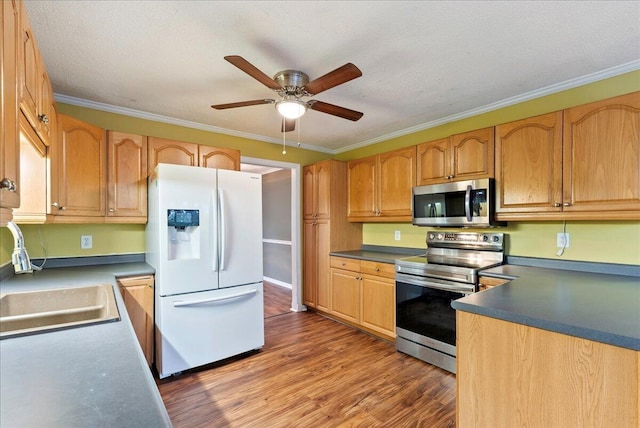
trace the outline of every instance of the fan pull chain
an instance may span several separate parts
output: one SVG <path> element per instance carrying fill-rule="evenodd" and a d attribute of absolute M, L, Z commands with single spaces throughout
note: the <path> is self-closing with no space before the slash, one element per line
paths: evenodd
<path fill-rule="evenodd" d="M 283 145 L 283 149 L 282 153 L 283 155 L 286 154 L 286 140 L 285 123 L 285 119 L 283 116 L 282 121 L 282 125 Z"/>
<path fill-rule="evenodd" d="M 297 123 L 296 125 L 297 131 L 297 147 L 299 148 L 301 143 L 300 142 L 300 125 L 301 121 L 300 118 L 298 118 L 296 119 Z"/>

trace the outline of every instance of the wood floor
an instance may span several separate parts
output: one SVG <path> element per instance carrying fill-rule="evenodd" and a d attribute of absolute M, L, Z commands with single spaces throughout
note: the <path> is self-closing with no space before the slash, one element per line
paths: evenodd
<path fill-rule="evenodd" d="M 265 318 L 265 345 L 262 351 L 158 381 L 158 386 L 174 427 L 455 427 L 455 376 L 438 368 L 395 351 L 393 345 L 312 312 L 295 313 L 288 310 L 282 314 Z"/>
<path fill-rule="evenodd" d="M 267 318 L 289 312 L 291 311 L 292 295 L 291 290 L 281 286 L 264 281 L 263 283 L 264 287 L 264 317 Z"/>

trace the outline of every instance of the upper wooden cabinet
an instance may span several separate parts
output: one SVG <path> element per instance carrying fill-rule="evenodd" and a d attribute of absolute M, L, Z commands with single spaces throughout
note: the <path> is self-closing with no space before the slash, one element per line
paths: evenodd
<path fill-rule="evenodd" d="M 640 219 L 640 92 L 629 94 L 544 115 L 497 126 L 496 157 L 496 184 L 498 191 L 497 218 L 503 220 L 585 219 Z"/>
<path fill-rule="evenodd" d="M 496 186 L 497 194 L 496 209 L 497 213 L 540 212 L 562 212 L 562 111 L 557 112 L 496 126 Z"/>
<path fill-rule="evenodd" d="M 21 43 L 19 55 L 20 60 L 19 67 L 20 107 L 28 121 L 47 147 L 54 136 L 51 131 L 51 124 L 54 112 L 54 99 L 51 84 L 44 64 L 31 29 L 27 14 L 24 9 L 24 4 L 20 1 L 21 13 L 21 32 L 20 39 Z"/>
<path fill-rule="evenodd" d="M 0 227 L 12 218 L 11 208 L 16 208 L 20 206 L 20 146 L 18 120 L 18 85 L 20 38 L 20 4 L 16 1 L 3 1 L 0 10 L 1 14 L 0 19 L 2 26 L 2 38 L 0 42 L 0 151 Z"/>
<path fill-rule="evenodd" d="M 147 219 L 147 138 L 143 136 L 128 134 L 112 131 L 108 131 L 107 136 L 107 222 L 118 222 L 125 221 L 129 222 L 131 217 Z"/>
<path fill-rule="evenodd" d="M 640 212 L 640 91 L 617 97 L 564 110 L 563 153 L 563 210 L 570 213 L 587 212 L 604 212 L 617 211 L 624 217 L 624 211 L 635 211 L 637 219 Z"/>
<path fill-rule="evenodd" d="M 163 163 L 214 168 L 240 170 L 240 152 L 237 150 L 220 148 L 154 137 L 148 137 L 148 175 L 153 174 L 155 167 L 158 163 Z"/>
<path fill-rule="evenodd" d="M 58 178 L 57 189 L 52 189 L 52 195 L 56 196 L 51 202 L 55 216 L 104 216 L 106 199 L 106 155 L 105 130 L 81 121 L 72 117 L 60 114 L 58 118 L 59 136 L 56 145 L 51 148 L 55 155 L 56 163 L 51 165 L 51 175 Z"/>
<path fill-rule="evenodd" d="M 451 136 L 447 138 L 424 143 L 417 146 L 417 178 L 416 185 L 423 185 L 443 183 L 451 181 L 469 180 L 483 178 L 492 178 L 494 174 L 494 128 L 490 127 Z"/>
<path fill-rule="evenodd" d="M 337 165 L 337 161 L 328 160 L 303 167 L 303 211 L 304 219 L 323 218 L 329 218 L 330 214 L 331 200 L 331 171 L 332 165 Z M 344 204 L 339 208 L 345 209 Z"/>
<path fill-rule="evenodd" d="M 240 151 L 234 149 L 220 148 L 203 145 L 198 145 L 199 157 L 199 166 L 209 168 L 213 168 L 233 170 L 240 170 Z"/>
<path fill-rule="evenodd" d="M 416 147 L 415 146 L 351 161 L 348 164 L 348 187 L 349 191 L 348 214 L 349 221 L 360 222 L 411 221 L 411 194 L 416 178 Z"/>

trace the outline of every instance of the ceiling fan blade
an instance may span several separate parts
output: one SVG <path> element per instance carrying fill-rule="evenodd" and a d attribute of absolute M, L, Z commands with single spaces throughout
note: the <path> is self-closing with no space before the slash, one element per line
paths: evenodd
<path fill-rule="evenodd" d="M 336 116 L 353 121 L 359 120 L 363 115 L 363 113 L 353 110 L 331 104 L 324 102 L 315 100 L 311 100 L 307 103 L 310 109 L 318 111 Z"/>
<path fill-rule="evenodd" d="M 261 71 L 246 60 L 240 56 L 236 55 L 232 55 L 230 56 L 226 56 L 223 58 L 232 64 L 252 77 L 271 89 L 276 90 L 280 90 L 283 88 L 270 77 Z"/>
<path fill-rule="evenodd" d="M 258 99 L 260 100 L 255 100 L 239 102 L 222 104 L 212 105 L 211 107 L 219 110 L 232 108 L 249 106 L 265 104 L 271 104 L 276 101 L 272 99 Z"/>
<path fill-rule="evenodd" d="M 362 76 L 362 72 L 352 63 L 348 63 L 310 82 L 305 85 L 304 89 L 311 95 L 315 95 L 322 92 L 356 78 Z"/>
<path fill-rule="evenodd" d="M 281 132 L 290 132 L 295 130 L 296 119 L 293 119 L 285 118 L 281 128 Z"/>

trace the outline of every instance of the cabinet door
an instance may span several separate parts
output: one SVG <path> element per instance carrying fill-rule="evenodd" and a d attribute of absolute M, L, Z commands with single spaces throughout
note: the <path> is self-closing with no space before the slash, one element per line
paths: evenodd
<path fill-rule="evenodd" d="M 47 146 L 49 146 L 54 135 L 54 129 L 53 124 L 55 111 L 54 110 L 54 99 L 50 80 L 48 74 L 45 69 L 40 56 L 39 58 L 39 82 L 38 105 L 38 126 L 36 130 L 42 141 Z"/>
<path fill-rule="evenodd" d="M 375 192 L 376 174 L 377 169 L 376 166 L 377 155 L 365 158 L 359 159 L 348 162 L 348 217 L 351 218 L 376 216 L 378 210 L 376 204 Z"/>
<path fill-rule="evenodd" d="M 304 222 L 303 235 L 303 256 L 304 260 L 303 283 L 303 303 L 311 307 L 316 307 L 317 297 L 317 266 L 316 259 L 317 261 L 316 232 L 316 224 L 314 220 L 308 220 Z"/>
<path fill-rule="evenodd" d="M 188 143 L 170 140 L 154 137 L 148 137 L 148 175 L 150 176 L 154 173 L 155 166 L 159 163 L 176 164 L 181 165 L 194 166 L 198 166 L 198 145 L 193 143 Z"/>
<path fill-rule="evenodd" d="M 412 205 L 412 189 L 416 180 L 415 168 L 416 162 L 416 146 L 411 147 L 381 154 L 379 156 L 378 193 L 378 207 L 380 216 L 395 217 L 405 217 L 406 220 L 411 220 L 412 213 L 411 209 Z"/>
<path fill-rule="evenodd" d="M 361 325 L 395 339 L 395 280 L 377 276 L 363 275 L 362 279 L 361 304 Z"/>
<path fill-rule="evenodd" d="M 564 211 L 609 211 L 640 210 L 640 91 L 625 95 L 564 110 L 563 175 Z"/>
<path fill-rule="evenodd" d="M 54 148 L 58 152 L 56 165 L 52 165 L 51 175 L 58 177 L 58 200 L 52 202 L 57 209 L 54 215 L 67 216 L 99 216 L 104 217 L 106 200 L 106 153 L 105 130 L 68 116 L 60 114 L 58 118 L 59 137 Z"/>
<path fill-rule="evenodd" d="M 360 273 L 336 269 L 331 269 L 331 282 L 332 304 L 331 314 L 351 322 L 356 323 L 360 323 Z"/>
<path fill-rule="evenodd" d="M 153 312 L 154 304 L 154 280 L 152 276 L 142 276 L 144 277 L 124 278 L 118 279 L 119 288 L 123 297 L 127 312 L 142 350 L 149 365 L 153 363 L 153 344 L 154 322 Z"/>
<path fill-rule="evenodd" d="M 147 138 L 143 136 L 109 131 L 107 145 L 108 184 L 107 201 L 107 220 L 122 217 L 138 217 L 145 221 L 147 213 Z"/>
<path fill-rule="evenodd" d="M 203 145 L 199 145 L 198 149 L 199 153 L 199 166 L 209 168 L 213 168 L 233 170 L 240 170 L 240 151 L 233 149 L 219 148 Z"/>
<path fill-rule="evenodd" d="M 449 154 L 449 138 L 445 138 L 439 140 L 423 143 L 417 146 L 417 179 L 416 183 L 418 186 L 446 182 L 452 170 L 451 160 Z"/>
<path fill-rule="evenodd" d="M 331 303 L 330 264 L 329 248 L 330 238 L 330 228 L 328 220 L 320 220 L 316 222 L 316 266 L 317 298 L 316 307 L 321 310 L 330 311 Z"/>
<path fill-rule="evenodd" d="M 13 216 L 15 222 L 21 224 L 32 223 L 36 223 L 40 224 L 45 223 L 48 208 L 47 199 L 47 149 L 38 137 L 26 118 L 21 113 L 20 118 L 20 184 L 30 191 L 21 194 L 21 203 L 19 208 L 14 209 Z"/>
<path fill-rule="evenodd" d="M 496 126 L 496 166 L 497 212 L 525 212 L 562 211 L 562 111 L 548 114 Z"/>
<path fill-rule="evenodd" d="M 20 148 L 18 124 L 18 70 L 20 42 L 19 11 L 20 5 L 15 1 L 3 1 L 1 8 L 2 38 L 0 48 L 0 56 L 2 60 L 0 66 L 0 124 L 1 128 L 0 135 L 0 178 L 6 185 L 0 185 L 0 207 L 15 208 L 20 206 Z M 4 223 L 6 211 L 2 210 L 0 224 Z"/>
<path fill-rule="evenodd" d="M 316 215 L 316 218 L 325 219 L 330 218 L 331 178 L 331 160 L 316 163 L 314 182 L 314 211 Z M 344 185 L 344 182 L 339 184 Z"/>
<path fill-rule="evenodd" d="M 315 193 L 315 188 L 314 184 L 315 178 L 315 172 L 316 164 L 303 166 L 302 180 L 303 192 L 303 215 L 304 219 L 313 219 L 315 212 L 315 200 L 317 197 Z"/>
<path fill-rule="evenodd" d="M 483 178 L 494 178 L 494 127 L 483 129 L 455 135 L 450 137 L 450 144 L 453 169 L 452 174 L 454 180 L 467 180 Z"/>
<path fill-rule="evenodd" d="M 20 107 L 31 125 L 34 129 L 38 129 L 38 121 L 37 117 L 39 82 L 40 81 L 38 68 L 39 58 L 38 50 L 24 6 L 22 4 L 21 9 L 21 31 L 20 68 Z"/>

